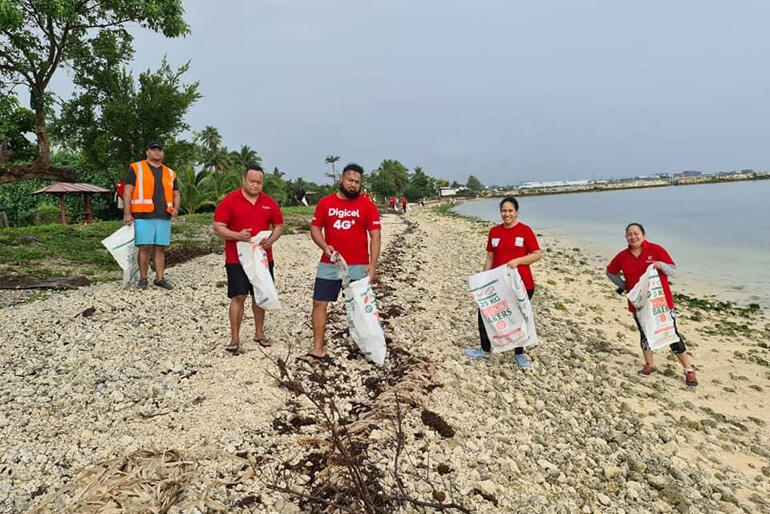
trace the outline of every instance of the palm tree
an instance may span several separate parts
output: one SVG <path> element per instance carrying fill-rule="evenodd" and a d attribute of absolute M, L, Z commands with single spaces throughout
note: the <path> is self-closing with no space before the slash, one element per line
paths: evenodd
<path fill-rule="evenodd" d="M 232 171 L 220 173 L 210 173 L 206 178 L 207 187 L 211 189 L 213 198 L 216 203 L 220 202 L 227 194 L 241 187 L 242 181 L 242 175 L 240 172 Z"/>
<path fill-rule="evenodd" d="M 213 152 L 219 148 L 222 142 L 222 138 L 216 127 L 209 125 L 195 135 L 195 141 L 200 144 L 206 152 Z"/>
<path fill-rule="evenodd" d="M 332 166 L 332 172 L 331 177 L 336 184 L 337 181 L 335 163 L 339 161 L 340 157 L 341 156 L 336 156 L 329 154 L 325 159 L 325 163 L 333 165 Z M 329 176 L 328 172 L 326 176 Z"/>
<path fill-rule="evenodd" d="M 261 165 L 262 160 L 258 153 L 250 147 L 244 144 L 239 151 L 234 151 L 230 152 L 230 157 L 233 165 L 245 170 L 246 167 L 254 164 Z"/>
<path fill-rule="evenodd" d="M 199 164 L 203 165 L 204 169 L 211 169 L 219 173 L 223 173 L 229 170 L 233 167 L 233 162 L 231 156 L 226 147 L 222 147 L 212 151 L 206 150 L 203 154 Z"/>
<path fill-rule="evenodd" d="M 216 204 L 213 201 L 213 192 L 208 176 L 212 173 L 208 170 L 204 170 L 196 174 L 192 164 L 182 167 L 178 175 L 179 186 L 182 202 L 182 206 L 187 214 L 193 214 L 198 210 L 203 207 Z"/>

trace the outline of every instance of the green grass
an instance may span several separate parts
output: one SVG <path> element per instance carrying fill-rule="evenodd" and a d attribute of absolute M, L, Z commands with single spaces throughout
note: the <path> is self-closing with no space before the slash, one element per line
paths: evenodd
<path fill-rule="evenodd" d="M 0 275 L 11 273 L 23 273 L 38 277 L 84 275 L 95 281 L 111 280 L 120 277 L 120 268 L 101 244 L 102 240 L 120 227 L 122 220 L 96 222 L 86 225 L 79 224 L 67 225 L 54 224 L 0 229 Z M 181 216 L 173 226 L 171 248 L 200 248 L 218 251 L 222 248 L 223 242 L 212 233 L 213 212 Z M 283 207 L 286 225 L 284 234 L 308 231 L 314 207 Z"/>

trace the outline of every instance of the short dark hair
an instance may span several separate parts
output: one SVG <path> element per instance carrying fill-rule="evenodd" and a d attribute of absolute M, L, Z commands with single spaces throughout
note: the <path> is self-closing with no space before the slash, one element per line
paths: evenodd
<path fill-rule="evenodd" d="M 353 171 L 361 175 L 365 174 L 363 169 L 360 165 L 353 163 L 348 163 L 343 169 L 342 174 L 344 174 L 348 171 Z"/>
<path fill-rule="evenodd" d="M 643 235 L 645 235 L 645 230 L 643 226 L 640 223 L 636 222 L 632 222 L 627 225 L 625 229 L 626 234 L 631 227 L 636 226 L 639 228 Z"/>
<path fill-rule="evenodd" d="M 253 170 L 261 172 L 264 175 L 265 174 L 263 169 L 260 165 L 256 164 L 249 164 L 251 165 L 247 165 L 243 173 L 244 178 L 247 175 L 248 171 Z"/>
<path fill-rule="evenodd" d="M 499 208 L 502 209 L 503 205 L 506 203 L 512 203 L 516 211 L 520 210 L 519 209 L 518 201 L 514 197 L 510 196 L 508 197 L 503 198 L 499 205 Z"/>

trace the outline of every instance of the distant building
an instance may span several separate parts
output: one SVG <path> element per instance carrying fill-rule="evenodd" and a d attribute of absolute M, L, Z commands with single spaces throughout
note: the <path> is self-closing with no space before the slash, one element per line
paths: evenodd
<path fill-rule="evenodd" d="M 458 188 L 442 187 L 440 188 L 439 189 L 439 196 L 442 197 L 452 197 L 456 196 L 459 190 Z"/>
<path fill-rule="evenodd" d="M 702 172 L 693 170 L 687 170 L 680 173 L 673 174 L 675 178 L 677 178 L 694 177 L 703 175 L 702 174 Z"/>
<path fill-rule="evenodd" d="M 537 182 L 526 182 L 520 185 L 518 189 L 533 189 L 552 188 L 559 187 L 580 186 L 587 185 L 591 182 L 587 180 L 582 180 L 580 181 L 559 181 Z"/>

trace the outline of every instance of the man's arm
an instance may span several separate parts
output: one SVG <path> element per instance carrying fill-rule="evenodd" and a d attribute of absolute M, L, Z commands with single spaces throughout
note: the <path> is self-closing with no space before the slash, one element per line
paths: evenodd
<path fill-rule="evenodd" d="M 231 231 L 224 222 L 214 222 L 213 231 L 216 235 L 225 240 L 248 241 L 251 237 L 251 232 L 249 228 L 245 228 L 239 232 Z"/>
<path fill-rule="evenodd" d="M 381 247 L 381 230 L 369 230 L 369 254 L 370 258 L 369 265 L 367 270 L 369 275 L 370 280 L 372 280 L 376 273 L 376 268 L 380 253 Z"/>
<path fill-rule="evenodd" d="M 329 259 L 335 251 L 333 247 L 327 244 L 325 240 L 323 235 L 322 228 L 311 224 L 310 231 L 311 237 L 313 241 L 323 252 Z"/>
<path fill-rule="evenodd" d="M 123 205 L 124 215 L 123 219 L 124 225 L 131 225 L 134 220 L 133 216 L 131 212 L 131 199 L 133 194 L 134 186 L 126 183 L 123 196 Z"/>
<path fill-rule="evenodd" d="M 178 216 L 181 204 L 181 196 L 179 190 L 173 190 L 173 209 L 171 215 L 171 220 L 175 220 Z"/>
<path fill-rule="evenodd" d="M 270 248 L 281 236 L 284 228 L 284 224 L 280 224 L 278 225 L 274 225 L 270 235 L 266 238 L 261 241 L 261 246 L 265 249 Z"/>

